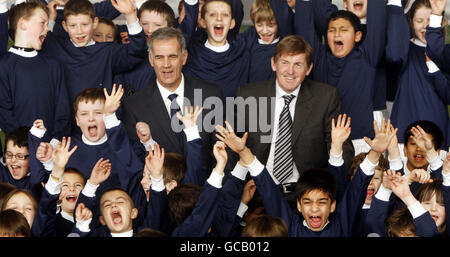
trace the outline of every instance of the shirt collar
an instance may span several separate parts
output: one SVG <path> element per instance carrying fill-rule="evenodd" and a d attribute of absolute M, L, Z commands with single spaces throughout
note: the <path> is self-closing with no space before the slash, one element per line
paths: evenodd
<path fill-rule="evenodd" d="M 111 236 L 114 237 L 132 237 L 133 235 L 133 230 L 131 230 L 126 232 L 120 233 L 112 233 L 111 231 Z"/>
<path fill-rule="evenodd" d="M 184 97 L 184 76 L 182 72 L 182 78 L 180 83 L 176 90 L 173 92 L 170 91 L 160 84 L 158 80 L 156 80 L 157 84 L 158 87 L 162 97 L 164 100 L 168 99 L 168 96 L 175 93 L 179 96 Z"/>
<path fill-rule="evenodd" d="M 37 56 L 38 52 L 36 50 L 29 52 L 24 51 L 19 49 L 16 49 L 11 47 L 9 50 L 9 52 L 11 52 L 15 54 L 20 56 L 25 57 L 31 58 Z"/>
<path fill-rule="evenodd" d="M 269 44 L 275 44 L 279 42 L 280 38 L 281 37 L 276 37 L 278 38 L 274 39 L 272 43 Z M 261 44 L 265 44 L 261 38 L 258 38 L 258 43 Z"/>
<path fill-rule="evenodd" d="M 61 211 L 61 216 L 65 219 L 71 221 L 73 223 L 75 223 L 74 220 L 73 216 L 62 210 Z"/>
<path fill-rule="evenodd" d="M 108 138 L 107 139 L 107 135 L 105 132 L 105 134 L 102 138 L 95 142 L 93 142 L 89 140 L 83 135 L 82 136 L 82 141 L 87 145 L 95 146 L 96 145 L 100 145 L 106 142 Z"/>
<path fill-rule="evenodd" d="M 276 97 L 279 98 L 285 95 L 289 95 L 290 94 L 296 96 L 294 97 L 298 97 L 299 92 L 301 87 L 301 83 L 293 92 L 289 93 L 289 94 L 284 91 L 279 85 L 278 81 L 276 79 Z"/>
<path fill-rule="evenodd" d="M 214 46 L 210 44 L 208 40 L 205 43 L 205 47 L 210 49 L 215 52 L 222 53 L 220 52 L 224 52 L 228 50 L 230 46 L 227 40 L 225 44 L 226 45 L 220 46 Z"/>
<path fill-rule="evenodd" d="M 85 47 L 90 46 L 95 44 L 95 42 L 92 38 L 91 41 L 87 44 L 85 44 L 87 45 L 83 47 Z M 81 46 L 78 46 L 75 42 L 70 39 L 70 40 L 74 45 L 74 46 L 78 48 Z"/>
<path fill-rule="evenodd" d="M 363 24 L 367 24 L 367 19 L 360 19 L 360 23 Z"/>
<path fill-rule="evenodd" d="M 420 40 L 416 38 L 412 38 L 411 41 L 412 43 L 418 46 L 422 47 L 426 47 L 426 44 L 421 41 Z"/>

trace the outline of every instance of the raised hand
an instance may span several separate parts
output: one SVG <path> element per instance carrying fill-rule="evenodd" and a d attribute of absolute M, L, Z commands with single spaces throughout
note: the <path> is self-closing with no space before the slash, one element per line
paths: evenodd
<path fill-rule="evenodd" d="M 86 207 L 84 203 L 80 203 L 80 205 L 79 203 L 76 209 L 75 216 L 75 217 L 77 221 L 86 221 L 92 218 L 93 215 L 91 210 L 90 210 Z"/>
<path fill-rule="evenodd" d="M 51 0 L 53 1 L 49 2 L 47 6 L 49 10 L 49 21 L 55 21 L 57 17 L 57 12 L 56 7 L 59 6 L 64 6 L 65 4 L 65 2 L 61 0 Z"/>
<path fill-rule="evenodd" d="M 68 137 L 67 141 L 66 139 L 67 138 L 63 137 L 61 142 L 59 142 L 53 154 L 53 160 L 54 168 L 52 174 L 56 171 L 58 171 L 54 175 L 58 177 L 61 177 L 65 167 L 71 155 L 76 151 L 77 147 L 76 145 L 70 150 L 69 151 L 71 139 L 71 137 Z"/>
<path fill-rule="evenodd" d="M 386 150 L 390 143 L 393 137 L 396 135 L 398 128 L 391 130 L 391 124 L 389 119 L 387 123 L 386 123 L 384 118 L 383 118 L 381 126 L 379 129 L 377 123 L 374 119 L 373 125 L 374 123 L 374 126 L 375 138 L 372 140 L 367 137 L 363 137 L 366 142 L 371 148 L 371 150 L 377 153 L 381 154 Z"/>
<path fill-rule="evenodd" d="M 430 179 L 431 176 L 426 170 L 422 169 L 413 169 L 406 177 L 409 183 L 416 182 L 421 184 L 428 183 L 429 183 L 433 181 L 434 180 Z"/>
<path fill-rule="evenodd" d="M 227 161 L 227 157 L 226 146 L 224 142 L 218 141 L 217 141 L 214 146 L 213 149 L 213 153 L 217 163 L 215 169 L 214 169 L 218 174 L 223 175 L 224 173 L 224 169 L 226 165 Z"/>
<path fill-rule="evenodd" d="M 390 181 L 392 185 L 392 190 L 397 197 L 399 198 L 408 206 L 412 204 L 416 201 L 417 201 L 411 192 L 410 189 L 409 185 L 406 178 L 402 177 L 398 177 L 394 178 Z"/>
<path fill-rule="evenodd" d="M 216 134 L 216 137 L 221 141 L 225 143 L 230 149 L 239 154 L 241 152 L 245 149 L 245 147 L 246 141 L 248 137 L 248 132 L 245 133 L 242 138 L 240 138 L 235 134 L 233 129 L 230 124 L 226 121 L 225 122 L 227 129 L 220 125 L 216 125 L 215 127 L 219 134 Z"/>
<path fill-rule="evenodd" d="M 412 138 L 417 145 L 421 150 L 426 152 L 432 150 L 433 148 L 433 144 L 431 140 L 426 136 L 426 132 L 419 126 L 418 126 L 410 128 L 413 135 Z"/>
<path fill-rule="evenodd" d="M 387 150 L 388 150 L 389 158 L 392 160 L 394 160 L 400 157 L 400 151 L 398 145 L 398 140 L 397 136 L 395 132 L 396 131 L 393 126 L 392 123 L 389 129 L 390 129 L 391 133 L 393 133 L 393 136 L 391 140 Z"/>
<path fill-rule="evenodd" d="M 388 170 L 383 172 L 383 179 L 382 184 L 384 188 L 392 190 L 392 185 L 391 181 L 395 179 L 397 179 L 402 176 L 401 175 L 400 173 L 396 173 L 395 170 Z"/>
<path fill-rule="evenodd" d="M 38 119 L 33 122 L 33 126 L 37 128 L 38 129 L 42 130 L 46 130 L 46 128 L 42 119 Z"/>
<path fill-rule="evenodd" d="M 89 181 L 92 185 L 98 185 L 102 183 L 108 179 L 111 173 L 111 163 L 107 160 L 103 160 L 103 158 L 100 158 L 92 169 Z"/>
<path fill-rule="evenodd" d="M 137 16 L 137 12 L 135 4 L 133 0 L 110 0 L 115 9 L 116 9 L 125 16 L 127 24 L 132 24 L 136 22 L 138 20 Z"/>
<path fill-rule="evenodd" d="M 244 187 L 242 196 L 241 201 L 243 203 L 247 205 L 253 197 L 256 190 L 256 185 L 253 179 L 252 179 L 248 181 Z"/>
<path fill-rule="evenodd" d="M 196 125 L 196 121 L 203 109 L 203 107 L 196 106 L 194 111 L 194 107 L 192 106 L 190 107 L 190 111 L 188 111 L 188 107 L 186 105 L 184 109 L 184 113 L 183 117 L 178 111 L 176 114 L 177 118 L 185 125 L 185 129 L 186 128 L 194 127 Z"/>
<path fill-rule="evenodd" d="M 144 172 L 148 172 L 148 175 L 152 176 L 153 178 L 158 179 L 162 178 L 163 174 L 162 173 L 162 169 L 164 162 L 164 157 L 165 155 L 164 148 L 160 149 L 159 145 L 155 143 L 153 151 L 150 151 L 145 160 L 145 163 Z"/>
<path fill-rule="evenodd" d="M 39 161 L 44 162 L 51 160 L 53 153 L 53 148 L 50 143 L 45 142 L 41 142 L 36 151 L 36 157 Z"/>
<path fill-rule="evenodd" d="M 105 98 L 104 111 L 104 115 L 106 116 L 114 114 L 115 112 L 120 106 L 121 99 L 123 95 L 124 91 L 121 84 L 116 91 L 116 84 L 114 84 L 112 90 L 111 95 L 109 95 L 105 87 L 104 90 Z"/>
<path fill-rule="evenodd" d="M 437 16 L 442 16 L 444 11 L 445 11 L 446 5 L 447 0 L 430 0 L 431 10 L 432 8 L 432 14 L 439 15 Z"/>
<path fill-rule="evenodd" d="M 342 115 L 338 115 L 338 118 L 336 123 L 334 118 L 332 119 L 331 130 L 331 140 L 332 138 L 330 153 L 335 154 L 333 155 L 338 155 L 342 153 L 342 147 L 344 143 L 349 137 L 351 133 L 351 129 L 350 125 L 351 121 L 351 117 L 347 117 L 346 113 Z"/>
<path fill-rule="evenodd" d="M 151 138 L 151 132 L 150 128 L 148 124 L 144 122 L 137 122 L 136 125 L 136 133 L 139 139 L 144 143 L 148 142 Z"/>
<path fill-rule="evenodd" d="M 450 174 L 450 152 L 448 152 L 446 156 L 446 158 L 443 163 L 442 171 L 442 175 L 445 175 Z"/>
<path fill-rule="evenodd" d="M 144 170 L 142 180 L 141 178 L 141 182 L 140 182 L 146 195 L 146 199 L 148 203 L 149 200 L 149 197 L 150 187 L 152 183 L 151 184 L 151 179 L 149 175 L 149 173 Z"/>

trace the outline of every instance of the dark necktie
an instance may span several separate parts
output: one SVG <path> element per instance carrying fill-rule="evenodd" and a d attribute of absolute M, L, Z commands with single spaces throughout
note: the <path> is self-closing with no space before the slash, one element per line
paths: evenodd
<path fill-rule="evenodd" d="M 181 109 L 176 100 L 176 99 L 178 95 L 175 93 L 172 94 L 168 96 L 168 97 L 171 102 L 170 106 L 170 110 L 171 122 L 174 118 L 179 125 L 182 126 L 181 121 L 180 122 L 176 116 L 176 112 L 180 112 L 181 115 Z M 183 149 L 184 144 L 183 131 L 179 131 L 181 132 L 175 132 L 175 134 L 176 134 L 181 147 Z"/>

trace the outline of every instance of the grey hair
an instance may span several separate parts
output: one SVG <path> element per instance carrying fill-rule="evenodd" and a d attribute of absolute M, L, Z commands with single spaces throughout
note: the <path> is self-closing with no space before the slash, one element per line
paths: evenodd
<path fill-rule="evenodd" d="M 186 42 L 184 37 L 182 33 L 179 29 L 177 29 L 170 27 L 164 27 L 166 28 L 162 28 L 158 29 L 151 34 L 148 41 L 147 46 L 148 44 L 148 51 L 150 54 L 153 59 L 153 57 L 152 46 L 154 41 L 157 40 L 168 40 L 174 38 L 176 38 L 179 44 L 179 46 L 181 50 L 181 54 L 183 55 L 185 50 L 186 50 Z"/>

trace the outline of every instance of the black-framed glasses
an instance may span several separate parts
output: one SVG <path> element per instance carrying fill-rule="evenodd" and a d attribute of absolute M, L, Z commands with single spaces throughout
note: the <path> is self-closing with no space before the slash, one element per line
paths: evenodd
<path fill-rule="evenodd" d="M 16 153 L 18 154 L 13 154 L 10 152 L 5 152 L 4 157 L 7 159 L 12 159 L 14 157 L 18 160 L 24 160 L 28 158 L 29 156 L 28 154 Z"/>

